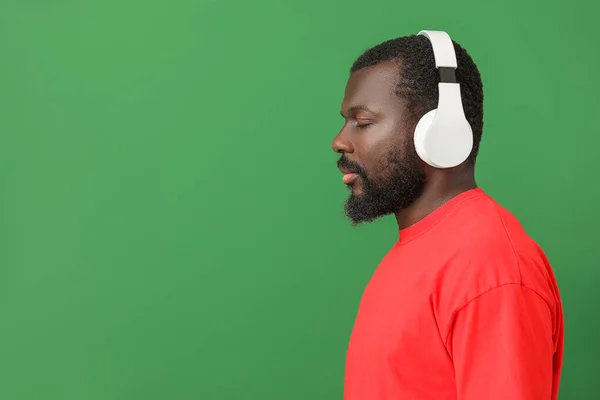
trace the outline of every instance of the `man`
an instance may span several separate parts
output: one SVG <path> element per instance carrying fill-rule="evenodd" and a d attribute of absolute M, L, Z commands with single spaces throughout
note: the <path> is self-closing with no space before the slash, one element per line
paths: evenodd
<path fill-rule="evenodd" d="M 351 192 L 345 206 L 346 213 L 353 224 L 372 221 L 382 216 L 394 214 L 399 228 L 399 238 L 374 273 L 363 294 L 347 352 L 344 400 L 525 400 L 557 399 L 563 354 L 563 311 L 555 277 L 543 252 L 527 234 L 516 218 L 475 184 L 475 164 L 483 128 L 483 91 L 479 71 L 468 53 L 454 41 L 447 41 L 454 49 L 456 63 L 455 78 L 459 85 L 464 115 L 472 130 L 472 144 L 467 158 L 458 165 L 447 168 L 434 167 L 419 155 L 414 135 L 419 118 L 438 106 L 442 68 L 437 69 L 431 41 L 424 35 L 412 35 L 384 42 L 366 51 L 352 65 L 342 105 L 343 127 L 333 141 L 333 150 L 340 154 L 338 165 Z"/>

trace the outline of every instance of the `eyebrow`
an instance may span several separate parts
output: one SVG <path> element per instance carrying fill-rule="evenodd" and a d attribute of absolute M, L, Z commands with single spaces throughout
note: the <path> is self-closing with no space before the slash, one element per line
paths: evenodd
<path fill-rule="evenodd" d="M 347 110 L 347 114 L 350 114 L 356 111 L 363 111 L 371 113 L 373 113 L 375 112 L 367 107 L 368 106 L 362 105 L 354 105 L 356 106 L 349 107 Z M 345 117 L 343 111 L 340 111 L 341 116 L 344 117 Z"/>

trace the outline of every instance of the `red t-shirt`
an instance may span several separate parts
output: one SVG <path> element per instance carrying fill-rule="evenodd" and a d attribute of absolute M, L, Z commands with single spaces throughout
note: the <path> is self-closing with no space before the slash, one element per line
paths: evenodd
<path fill-rule="evenodd" d="M 344 400 L 557 400 L 563 353 L 563 318 L 561 301 L 554 274 L 542 250 L 526 233 L 516 218 L 478 188 L 460 194 L 417 223 L 401 231 L 399 239 L 380 264 L 366 288 L 362 298 L 347 352 Z"/>

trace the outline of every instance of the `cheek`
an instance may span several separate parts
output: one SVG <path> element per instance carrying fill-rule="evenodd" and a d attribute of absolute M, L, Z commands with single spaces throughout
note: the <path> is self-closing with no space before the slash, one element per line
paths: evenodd
<path fill-rule="evenodd" d="M 389 174 L 389 170 L 406 158 L 406 153 L 412 149 L 407 148 L 413 143 L 406 139 L 404 132 L 392 131 L 381 134 L 375 134 L 364 143 L 364 165 L 368 175 L 372 178 L 384 177 Z"/>

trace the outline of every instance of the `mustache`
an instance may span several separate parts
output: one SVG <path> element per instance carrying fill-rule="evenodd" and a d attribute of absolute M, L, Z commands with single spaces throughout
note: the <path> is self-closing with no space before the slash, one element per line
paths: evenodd
<path fill-rule="evenodd" d="M 367 177 L 363 167 L 359 164 L 350 160 L 344 155 L 343 154 L 337 162 L 338 169 L 339 168 L 344 169 L 363 177 Z"/>

